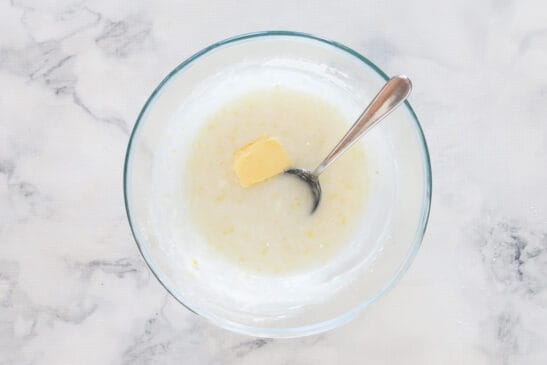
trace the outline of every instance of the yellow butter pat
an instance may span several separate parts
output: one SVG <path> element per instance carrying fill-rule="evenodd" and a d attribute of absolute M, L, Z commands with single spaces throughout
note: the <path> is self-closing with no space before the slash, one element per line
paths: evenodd
<path fill-rule="evenodd" d="M 248 187 L 272 177 L 282 172 L 291 166 L 291 162 L 286 152 L 281 144 L 275 138 L 264 136 L 255 141 L 244 146 L 236 152 L 233 167 L 242 187 Z"/>

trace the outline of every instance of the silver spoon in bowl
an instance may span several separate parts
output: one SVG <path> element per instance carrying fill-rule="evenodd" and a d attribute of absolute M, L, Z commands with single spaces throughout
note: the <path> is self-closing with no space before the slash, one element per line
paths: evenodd
<path fill-rule="evenodd" d="M 344 136 L 322 162 L 312 171 L 296 168 L 287 169 L 284 173 L 296 176 L 308 184 L 311 190 L 313 198 L 313 203 L 310 215 L 314 213 L 318 207 L 321 199 L 321 187 L 319 181 L 320 174 L 333 162 L 341 155 L 345 152 L 367 132 L 375 125 L 389 114 L 401 104 L 410 94 L 412 87 L 411 81 L 405 76 L 401 75 L 392 78 L 386 83 L 359 117 Z"/>

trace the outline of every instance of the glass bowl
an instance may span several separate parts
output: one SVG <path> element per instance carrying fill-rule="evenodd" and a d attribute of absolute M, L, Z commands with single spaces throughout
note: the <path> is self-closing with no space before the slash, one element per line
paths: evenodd
<path fill-rule="evenodd" d="M 306 34 L 283 31 L 268 31 L 237 36 L 209 46 L 178 65 L 159 85 L 148 99 L 139 115 L 130 138 L 125 161 L 124 180 L 125 205 L 132 232 L 142 255 L 154 274 L 172 296 L 187 308 L 226 329 L 250 335 L 266 337 L 295 337 L 322 332 L 345 324 L 378 299 L 398 281 L 411 263 L 419 248 L 427 225 L 431 195 L 431 176 L 429 156 L 425 139 L 415 113 L 407 102 L 365 136 L 362 143 L 375 144 L 378 163 L 375 168 L 366 218 L 361 225 L 360 236 L 333 265 L 328 264 L 314 272 L 295 275 L 260 276 L 236 270 L 224 270 L 206 257 L 199 257 L 206 262 L 199 271 L 189 261 L 199 250 L 196 237 L 178 194 L 181 172 L 179 166 L 182 162 L 169 154 L 173 144 L 179 142 L 181 152 L 189 147 L 193 134 L 204 120 L 203 109 L 204 102 L 212 110 L 223 104 L 217 86 L 234 93 L 240 92 L 244 83 L 262 87 L 273 84 L 299 88 L 330 89 L 342 97 L 333 102 L 348 105 L 350 121 L 358 115 L 389 77 L 366 58 L 346 46 Z M 202 115 L 196 106 L 201 105 Z"/>

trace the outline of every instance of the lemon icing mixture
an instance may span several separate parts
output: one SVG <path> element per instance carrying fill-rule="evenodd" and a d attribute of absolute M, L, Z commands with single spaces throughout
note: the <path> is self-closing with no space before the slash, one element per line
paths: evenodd
<path fill-rule="evenodd" d="M 184 168 L 185 190 L 190 218 L 197 232 L 214 252 L 232 264 L 259 274 L 283 274 L 313 269 L 326 263 L 351 241 L 366 207 L 368 184 L 366 152 L 363 144 L 357 144 L 325 171 L 320 178 L 323 195 L 318 211 L 310 215 L 312 200 L 308 186 L 297 178 L 281 172 L 289 166 L 313 169 L 345 133 L 352 121 L 347 120 L 336 106 L 318 96 L 282 87 L 275 87 L 251 92 L 225 104 L 209 117 L 197 133 Z"/>

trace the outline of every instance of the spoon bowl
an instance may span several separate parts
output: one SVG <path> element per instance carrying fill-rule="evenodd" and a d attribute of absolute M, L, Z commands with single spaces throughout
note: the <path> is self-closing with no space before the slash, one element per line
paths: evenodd
<path fill-rule="evenodd" d="M 296 176 L 306 183 L 310 188 L 312 195 L 313 200 L 311 212 L 310 214 L 314 213 L 318 207 L 321 199 L 322 192 L 318 177 L 311 172 L 307 170 L 295 168 L 290 168 L 285 171 L 286 174 L 292 175 Z"/>

